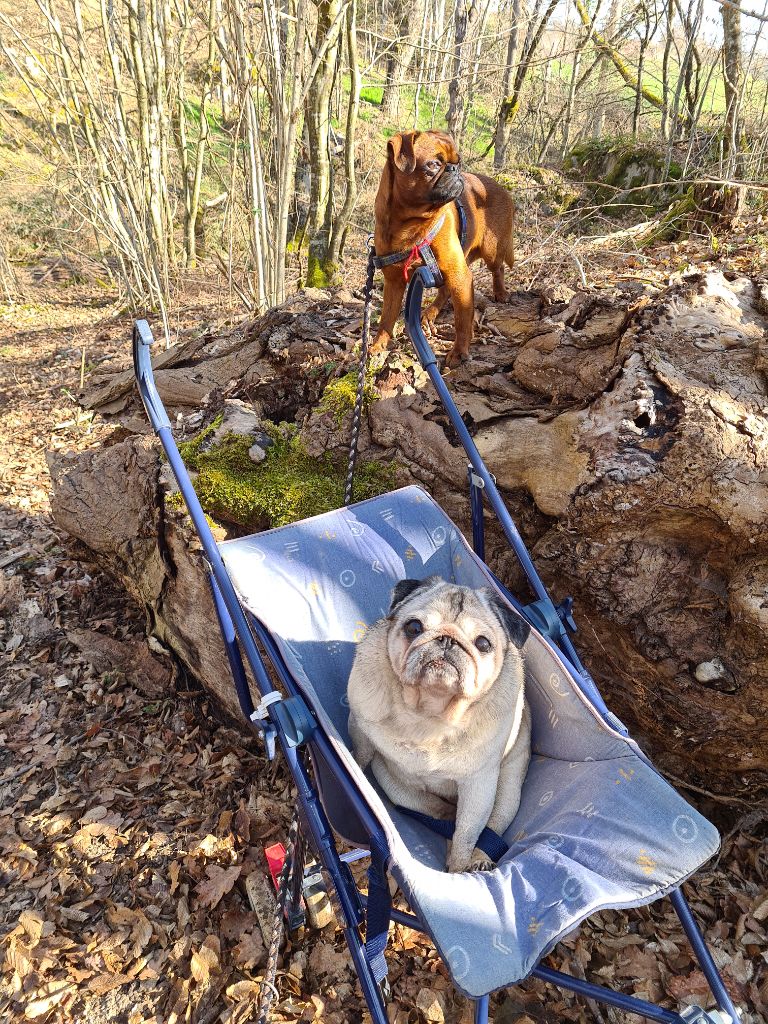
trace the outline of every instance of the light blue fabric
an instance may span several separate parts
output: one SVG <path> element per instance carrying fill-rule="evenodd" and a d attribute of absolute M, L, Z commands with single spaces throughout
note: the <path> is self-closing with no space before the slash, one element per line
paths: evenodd
<path fill-rule="evenodd" d="M 451 521 L 422 489 L 410 487 L 297 524 L 222 544 L 221 551 L 243 605 L 272 632 L 285 659 L 385 830 L 392 855 L 392 871 L 410 902 L 426 924 L 458 987 L 473 998 L 523 979 L 560 938 L 598 908 L 644 905 L 676 886 L 718 850 L 718 833 L 656 773 L 633 742 L 611 728 L 582 694 L 555 649 L 534 630 L 525 645 L 526 691 L 533 722 L 533 753 L 518 814 L 505 835 L 511 849 L 493 873 L 445 874 L 445 840 L 393 809 L 355 763 L 348 746 L 346 685 L 356 646 L 369 626 L 388 611 L 392 589 L 397 580 L 436 575 L 469 586 L 494 586 L 491 576 Z M 360 840 L 349 806 L 320 767 L 322 796 L 333 827 L 350 841 Z"/>

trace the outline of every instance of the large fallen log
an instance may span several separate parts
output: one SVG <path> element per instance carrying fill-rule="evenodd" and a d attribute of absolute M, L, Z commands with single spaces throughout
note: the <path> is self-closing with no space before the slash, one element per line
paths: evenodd
<path fill-rule="evenodd" d="M 449 376 L 451 388 L 482 453 L 494 472 L 556 598 L 575 595 L 579 647 L 611 705 L 665 770 L 722 793 L 752 790 L 768 778 L 768 735 L 763 725 L 768 689 L 768 284 L 709 272 L 677 276 L 664 291 L 580 292 L 559 297 L 519 293 L 507 304 L 485 306 L 470 362 Z M 154 440 L 136 435 L 80 456 L 50 456 L 57 523 L 89 545 L 147 608 L 153 629 L 227 709 L 237 711 L 198 555 L 184 516 L 173 508 L 160 478 L 167 474 Z M 251 402 L 263 424 L 293 415 L 308 455 L 343 461 L 348 420 L 342 399 L 361 307 L 351 296 L 322 299 L 305 295 L 227 339 L 204 339 L 161 356 L 160 390 L 173 409 L 190 412 L 190 379 L 199 387 L 193 397 L 212 417 L 226 395 Z M 466 460 L 423 373 L 406 353 L 392 353 L 376 374 L 377 400 L 370 402 L 361 441 L 361 458 L 391 463 L 395 483 L 417 481 L 429 489 L 461 527 L 467 529 Z M 139 424 L 128 374 L 85 396 L 90 407 L 120 410 L 123 427 Z M 490 522 L 487 558 L 501 577 L 519 586 L 519 571 Z M 318 400 L 335 376 L 335 402 Z"/>

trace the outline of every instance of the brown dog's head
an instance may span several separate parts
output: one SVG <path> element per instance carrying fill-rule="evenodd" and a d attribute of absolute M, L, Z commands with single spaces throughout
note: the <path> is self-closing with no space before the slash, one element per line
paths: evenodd
<path fill-rule="evenodd" d="M 438 131 L 409 131 L 396 134 L 387 142 L 388 166 L 391 176 L 393 196 L 401 203 L 411 208 L 417 207 L 438 208 L 458 198 L 464 192 L 464 183 L 460 170 L 460 157 L 451 135 Z"/>
<path fill-rule="evenodd" d="M 491 689 L 503 669 L 514 672 L 522 686 L 522 666 L 519 652 L 530 630 L 523 619 L 512 612 L 487 588 L 477 590 L 448 583 L 438 577 L 430 577 L 423 581 L 405 580 L 396 584 L 388 618 L 389 628 L 387 646 L 390 662 L 402 689 L 402 697 L 406 706 L 427 716 L 454 719 Z"/>

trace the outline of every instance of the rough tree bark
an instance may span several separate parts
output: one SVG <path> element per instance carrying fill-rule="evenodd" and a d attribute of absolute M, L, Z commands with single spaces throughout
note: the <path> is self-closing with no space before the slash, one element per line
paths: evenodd
<path fill-rule="evenodd" d="M 660 293 L 584 291 L 555 302 L 543 294 L 519 293 L 508 305 L 487 305 L 470 363 L 450 376 L 452 390 L 556 597 L 575 595 L 580 649 L 612 706 L 664 770 L 689 782 L 727 793 L 750 792 L 768 778 L 768 739 L 762 721 L 768 685 L 768 282 L 709 273 L 678 276 Z M 230 710 L 235 709 L 197 552 L 180 513 L 168 511 L 160 482 L 163 466 L 152 439 L 120 434 L 113 445 L 76 456 L 51 456 L 56 522 L 87 543 L 147 608 L 154 630 Z M 159 388 L 174 410 L 193 407 L 234 377 L 263 415 L 279 418 L 291 406 L 310 452 L 334 451 L 343 459 L 346 432 L 318 408 L 318 365 L 342 354 L 359 321 L 360 307 L 300 299 L 253 324 L 244 338 L 197 340 L 160 358 Z M 395 462 L 399 482 L 420 481 L 464 529 L 468 528 L 464 457 L 425 378 L 408 360 L 394 355 L 377 376 L 379 399 L 371 405 L 361 440 L 363 455 Z M 128 372 L 89 392 L 90 406 L 122 408 L 123 429 L 140 423 Z M 488 561 L 504 580 L 518 587 L 519 571 L 489 522 Z"/>

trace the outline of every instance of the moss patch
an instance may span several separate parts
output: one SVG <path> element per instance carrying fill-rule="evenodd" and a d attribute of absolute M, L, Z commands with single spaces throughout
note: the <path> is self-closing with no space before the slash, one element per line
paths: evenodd
<path fill-rule="evenodd" d="M 345 475 L 327 456 L 317 458 L 308 454 L 294 426 L 284 424 L 279 427 L 264 426 L 274 441 L 262 463 L 254 463 L 247 454 L 254 440 L 247 436 L 229 434 L 207 449 L 204 443 L 214 428 L 213 424 L 192 440 L 180 446 L 185 463 L 195 473 L 194 486 L 205 512 L 215 518 L 252 530 L 283 525 L 337 508 L 343 504 Z M 356 473 L 355 500 L 361 500 L 391 489 L 394 484 L 395 466 L 360 461 Z"/>
<path fill-rule="evenodd" d="M 331 414 L 337 427 L 341 426 L 346 415 L 353 411 L 356 397 L 358 375 L 357 371 L 351 371 L 345 375 L 330 382 L 323 391 L 318 408 L 320 412 Z M 363 410 L 367 410 L 378 397 L 373 370 L 367 370 L 363 393 Z"/>
<path fill-rule="evenodd" d="M 605 204 L 601 212 L 614 213 L 624 212 L 628 206 L 638 206 L 649 214 L 665 207 L 679 192 L 678 180 L 682 177 L 682 168 L 679 163 L 671 162 L 665 176 L 666 156 L 662 148 L 652 142 L 643 142 L 630 138 L 615 137 L 588 140 L 573 147 L 564 160 L 564 169 L 582 178 L 598 201 Z M 614 204 L 610 203 L 611 198 L 618 201 Z M 659 184 L 660 188 L 647 188 Z"/>

